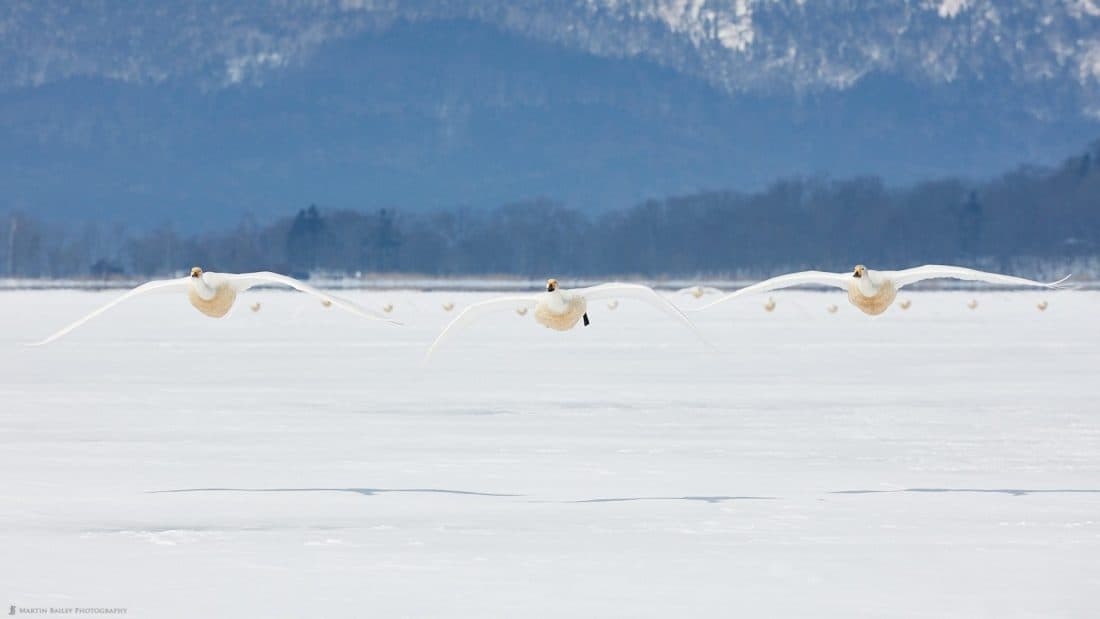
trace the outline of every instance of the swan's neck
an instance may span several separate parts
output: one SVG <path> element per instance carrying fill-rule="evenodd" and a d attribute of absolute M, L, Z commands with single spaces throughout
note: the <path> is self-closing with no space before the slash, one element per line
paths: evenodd
<path fill-rule="evenodd" d="M 878 292 L 878 287 L 872 280 L 870 273 L 864 273 L 862 277 L 857 278 L 857 287 L 860 293 L 866 296 L 873 296 Z"/>
<path fill-rule="evenodd" d="M 547 292 L 545 298 L 546 306 L 553 311 L 557 312 L 561 312 L 566 310 L 569 304 L 569 299 L 567 295 L 565 295 L 561 289 L 555 289 L 557 290 Z"/>
<path fill-rule="evenodd" d="M 199 277 L 192 277 L 190 280 L 191 289 L 200 298 L 208 301 L 213 299 L 217 294 L 217 289 L 211 286 L 205 282 L 203 275 Z"/>

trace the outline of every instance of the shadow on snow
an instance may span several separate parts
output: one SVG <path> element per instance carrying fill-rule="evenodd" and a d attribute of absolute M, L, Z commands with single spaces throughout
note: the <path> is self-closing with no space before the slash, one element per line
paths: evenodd
<path fill-rule="evenodd" d="M 884 490 L 846 490 L 829 492 L 832 494 L 848 494 L 852 495 L 861 494 L 906 493 L 978 493 L 1001 494 L 1016 496 L 1022 496 L 1047 493 L 1051 494 L 1066 493 L 1100 493 L 1100 489 L 1039 489 L 985 488 L 910 488 L 906 489 Z"/>
<path fill-rule="evenodd" d="M 208 488 L 180 489 L 151 491 L 148 493 L 180 493 L 213 492 L 262 493 L 271 492 L 339 492 L 352 493 L 367 496 L 374 496 L 387 493 L 417 493 L 462 495 L 496 497 L 514 497 L 523 495 L 442 489 L 424 488 L 393 489 L 373 488 L 218 488 Z"/>
<path fill-rule="evenodd" d="M 603 503 L 620 502 L 643 501 L 694 501 L 710 503 L 720 503 L 728 501 L 749 500 L 773 500 L 777 497 L 749 496 L 682 496 L 678 497 L 635 497 L 613 498 L 601 498 L 571 501 L 566 501 L 566 503 Z"/>

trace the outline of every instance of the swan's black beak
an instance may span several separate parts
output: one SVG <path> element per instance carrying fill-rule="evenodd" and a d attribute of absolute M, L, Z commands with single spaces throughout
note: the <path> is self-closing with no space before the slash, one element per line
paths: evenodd
<path fill-rule="evenodd" d="M 853 277 L 857 278 L 861 278 L 861 273 L 859 270 L 855 270 L 853 274 Z"/>
<path fill-rule="evenodd" d="M 589 318 L 587 313 L 584 313 L 582 317 L 583 321 L 583 325 L 586 327 L 589 326 L 590 322 Z"/>

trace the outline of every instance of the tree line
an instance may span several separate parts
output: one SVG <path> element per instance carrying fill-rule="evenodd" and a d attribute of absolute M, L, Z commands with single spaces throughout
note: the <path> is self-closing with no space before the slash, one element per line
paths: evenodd
<path fill-rule="evenodd" d="M 101 278 L 163 275 L 182 272 L 194 264 L 220 271 L 274 270 L 303 276 L 319 272 L 334 274 L 396 273 L 433 275 L 602 276 L 746 276 L 799 268 L 846 270 L 858 261 L 887 268 L 930 262 L 950 262 L 1003 269 L 1023 260 L 1061 262 L 1100 256 L 1100 147 L 1100 143 L 1054 168 L 1024 167 L 984 183 L 945 178 L 892 189 L 875 176 L 848 179 L 796 178 L 781 180 L 758 192 L 715 191 L 648 201 L 629 208 L 591 215 L 550 200 L 534 200 L 484 210 L 462 207 L 422 213 L 394 208 L 366 211 L 303 208 L 293 216 L 262 223 L 248 216 L 231 229 L 214 233 L 180 233 L 170 226 L 132 231 L 123 225 L 88 222 L 77 225 L 43 221 L 24 211 L 0 215 L 0 276 L 42 278 Z"/>

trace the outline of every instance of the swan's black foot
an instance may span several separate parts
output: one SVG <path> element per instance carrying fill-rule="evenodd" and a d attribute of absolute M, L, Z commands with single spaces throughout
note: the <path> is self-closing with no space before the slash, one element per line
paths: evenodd
<path fill-rule="evenodd" d="M 584 313 L 582 317 L 583 321 L 583 325 L 586 327 L 589 326 L 590 322 L 589 318 L 587 313 Z"/>

